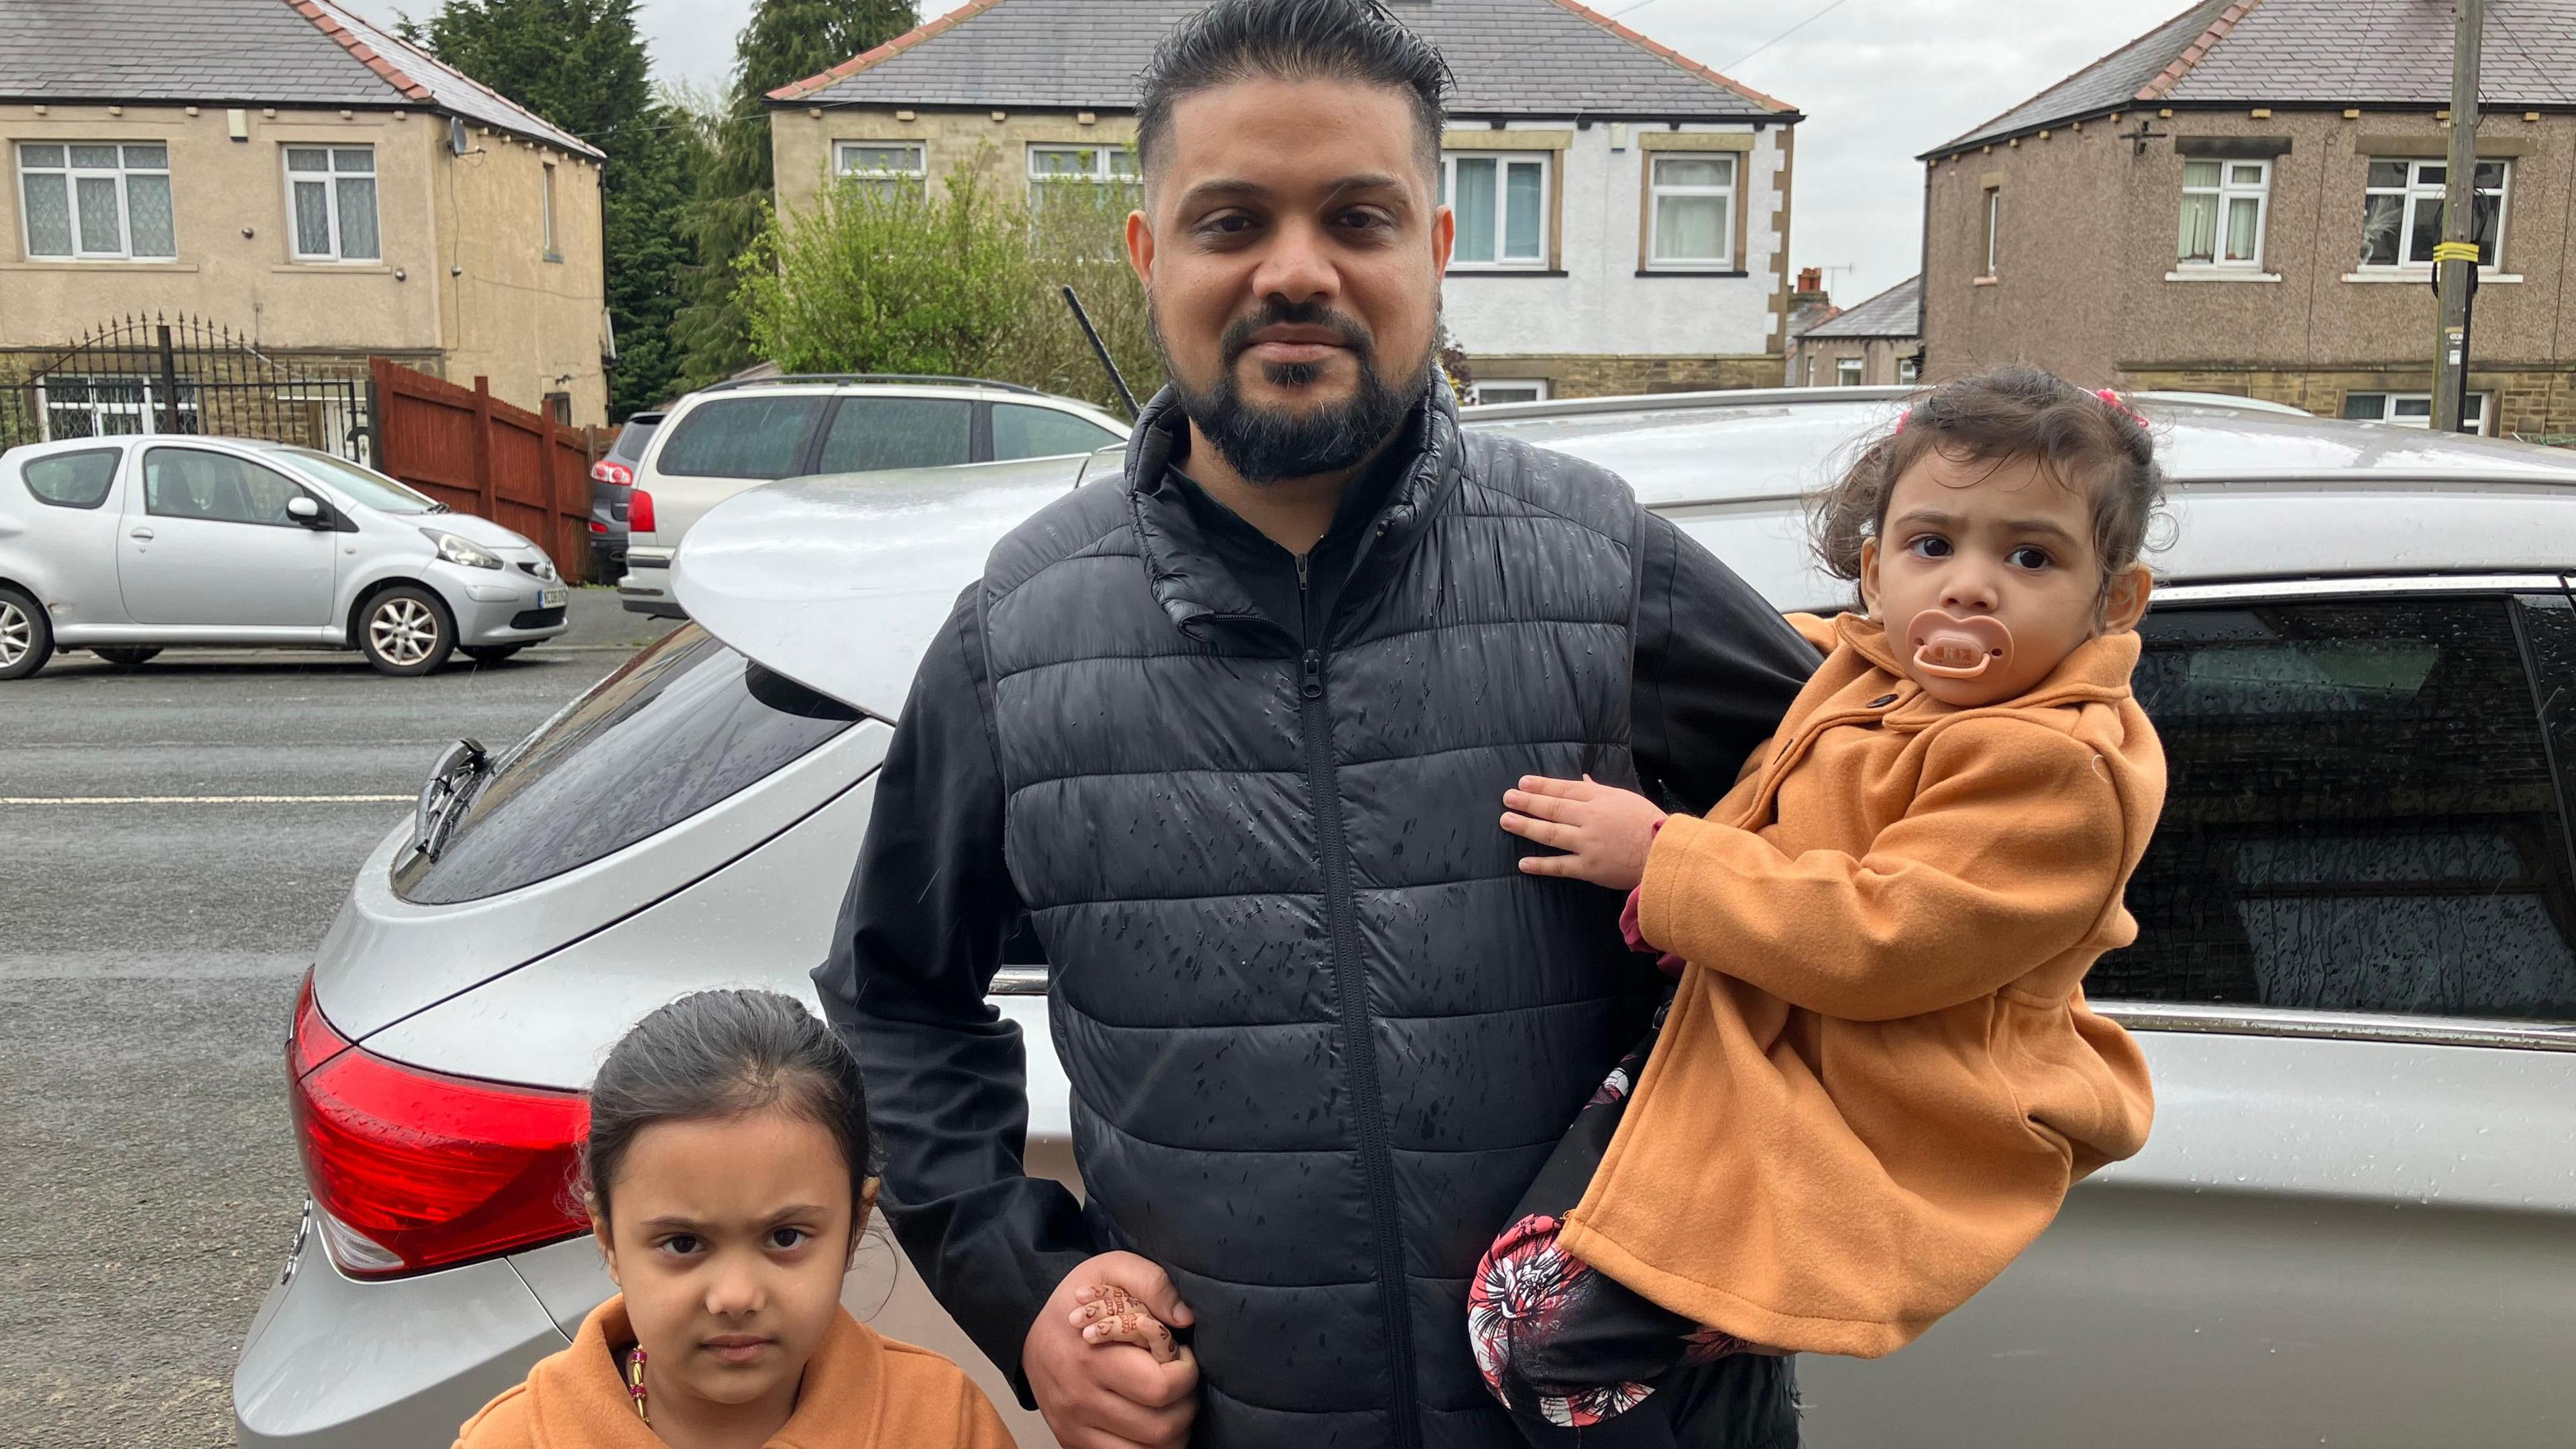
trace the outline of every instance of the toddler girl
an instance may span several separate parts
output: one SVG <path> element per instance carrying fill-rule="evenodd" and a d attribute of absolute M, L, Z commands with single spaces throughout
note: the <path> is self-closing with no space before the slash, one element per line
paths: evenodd
<path fill-rule="evenodd" d="M 462 1427 L 457 1449 L 695 1449 L 766 1444 L 776 1449 L 1011 1449 L 1012 1441 L 992 1406 L 954 1363 L 927 1351 L 882 1338 L 842 1309 L 838 1295 L 876 1195 L 863 1089 L 857 1065 L 829 1030 L 792 997 L 735 989 L 687 995 L 647 1016 L 613 1048 L 594 1080 L 585 1162 L 588 1210 L 611 1277 L 622 1290 L 589 1314 L 570 1347 L 537 1363 L 525 1383 L 501 1394 Z"/>
<path fill-rule="evenodd" d="M 2144 1061 L 2124 1031 L 2088 1010 L 2079 983 L 2097 957 L 2136 936 L 2121 897 L 2160 811 L 2166 775 L 2158 740 L 2129 692 L 2151 577 L 2138 555 L 2161 487 L 2148 431 L 2111 393 L 2087 394 L 2038 369 L 2008 368 L 1924 394 L 1819 503 L 1814 522 L 1823 562 L 1858 585 L 1865 613 L 1792 621 L 1827 657 L 1733 792 L 1704 818 L 1668 817 L 1645 797 L 1584 781 L 1526 778 L 1504 796 L 1503 828 L 1561 853 L 1523 858 L 1522 869 L 1628 890 L 1631 942 L 1660 952 L 1680 981 L 1655 1028 L 1580 1114 L 1470 1286 L 1470 1337 L 1489 1385 L 1533 1442 L 1674 1443 L 1654 1386 L 1674 1366 L 1740 1351 L 1886 1355 L 1990 1282 L 2051 1221 L 2072 1182 L 2142 1146 L 2153 1109 Z"/>

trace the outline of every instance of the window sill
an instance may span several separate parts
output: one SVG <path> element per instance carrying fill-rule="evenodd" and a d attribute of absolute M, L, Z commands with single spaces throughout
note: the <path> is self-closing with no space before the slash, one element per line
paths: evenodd
<path fill-rule="evenodd" d="M 2415 285 L 2430 285 L 2434 274 L 2431 265 L 2364 269 L 2344 274 L 2340 280 L 2349 283 L 2403 283 Z M 2478 275 L 2480 285 L 2495 284 L 2518 284 L 2525 281 L 2524 275 L 2502 273 L 2490 268 L 2479 268 Z"/>
<path fill-rule="evenodd" d="M 367 276 L 391 276 L 396 269 L 389 265 L 318 260 L 302 261 L 273 267 L 272 272 L 279 274 L 326 273 Z"/>
<path fill-rule="evenodd" d="M 2281 283 L 2283 275 L 2241 268 L 2197 267 L 2181 267 L 2165 274 L 2164 281 L 2179 283 L 2211 282 L 2232 283 Z"/>
<path fill-rule="evenodd" d="M 1641 277 L 1744 278 L 1750 275 L 1745 269 L 1709 268 L 1696 269 L 1676 266 L 1651 266 L 1638 269 L 1634 275 Z"/>
<path fill-rule="evenodd" d="M 23 261 L 0 262 L 0 271 L 53 272 L 83 272 L 103 269 L 123 271 L 177 273 L 196 273 L 199 264 L 168 260 L 109 258 L 77 259 L 37 258 Z"/>
<path fill-rule="evenodd" d="M 1452 278 L 1467 277 L 1522 278 L 1562 278 L 1571 275 L 1564 269 L 1485 267 L 1452 267 L 1444 275 Z"/>
<path fill-rule="evenodd" d="M 1972 285 L 1979 287 L 1990 287 L 1998 284 L 1999 278 L 1992 276 L 1981 276 L 1972 279 Z"/>

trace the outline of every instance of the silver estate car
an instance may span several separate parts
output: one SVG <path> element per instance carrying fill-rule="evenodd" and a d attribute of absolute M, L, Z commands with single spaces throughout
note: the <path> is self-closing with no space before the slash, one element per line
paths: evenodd
<path fill-rule="evenodd" d="M 55 649 L 85 648 L 120 665 L 136 665 L 172 645 L 356 648 L 382 673 L 429 674 L 459 649 L 478 661 L 497 661 L 566 628 L 567 591 L 551 559 L 529 540 L 496 523 L 452 510 L 388 477 L 330 454 L 288 445 L 221 436 L 105 436 L 24 446 L 0 454 L 0 682 L 35 673 Z"/>
<path fill-rule="evenodd" d="M 2171 542 L 2136 684 L 2170 755 L 2170 804 L 2131 895 L 2143 938 L 2093 973 L 2095 1000 L 2141 1035 L 2158 1080 L 2161 1113 L 2148 1149 L 2078 1188 L 2057 1224 L 1991 1288 L 1897 1356 L 1799 1363 L 1810 1444 L 2005 1448 L 2566 1443 L 2576 1397 L 2576 865 L 2569 848 L 2576 789 L 2576 454 L 2204 402 L 2148 403 L 2174 479 Z M 561 1193 L 583 1120 L 579 1091 L 627 1024 L 683 990 L 752 982 L 807 998 L 871 808 L 873 778 L 924 643 L 997 536 L 1081 478 L 1118 487 L 1112 456 L 771 485 L 715 507 L 679 554 L 678 594 L 695 620 L 492 759 L 459 746 L 366 863 L 317 956 L 289 1046 L 291 1098 L 312 1201 L 241 1353 L 234 1389 L 241 1442 L 256 1446 L 428 1445 L 553 1348 L 610 1288 Z M 1839 607 L 1846 591 L 1809 565 L 1797 499 L 1894 414 L 1896 392 L 1844 389 L 1495 406 L 1469 421 L 1608 464 L 1782 607 Z M 1030 1170 L 1073 1181 L 1064 1079 L 1048 1029 L 1045 963 L 1017 960 L 994 983 L 993 1005 L 1022 1029 L 1031 1060 Z M 1002 1405 L 1007 1393 L 888 1246 L 868 1249 L 845 1300 L 887 1332 L 960 1357 Z M 1009 1411 L 1024 1444 L 1047 1442 L 1036 1417 Z"/>

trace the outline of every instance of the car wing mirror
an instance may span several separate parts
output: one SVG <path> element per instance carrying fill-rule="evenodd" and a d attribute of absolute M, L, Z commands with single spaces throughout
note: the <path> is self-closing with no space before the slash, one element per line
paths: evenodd
<path fill-rule="evenodd" d="M 292 520 L 305 526 L 318 528 L 330 526 L 331 520 L 318 502 L 308 496 L 299 495 L 286 500 L 285 511 Z"/>

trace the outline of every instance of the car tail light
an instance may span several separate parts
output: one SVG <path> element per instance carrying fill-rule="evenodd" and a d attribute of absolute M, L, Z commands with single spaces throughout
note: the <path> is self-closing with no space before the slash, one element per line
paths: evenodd
<path fill-rule="evenodd" d="M 629 519 L 631 531 L 637 533 L 656 533 L 653 498 L 648 492 L 637 490 L 631 494 Z"/>
<path fill-rule="evenodd" d="M 394 1277 L 480 1259 L 575 1235 L 589 1228 L 573 1184 L 587 1125 L 587 1103 L 581 1094 L 501 1085 L 431 1072 L 389 1061 L 350 1043 L 320 1013 L 308 978 L 298 1002 L 288 1053 L 290 1104 L 302 1163 L 326 1249 L 341 1272 L 357 1279 Z"/>
<path fill-rule="evenodd" d="M 589 523 L 589 530 L 592 534 L 605 535 L 610 531 L 606 524 L 593 518 Z"/>
<path fill-rule="evenodd" d="M 591 476 L 594 481 L 621 486 L 631 486 L 634 476 L 630 467 L 613 459 L 602 459 L 593 465 Z"/>

